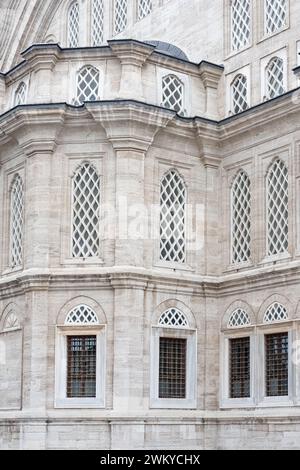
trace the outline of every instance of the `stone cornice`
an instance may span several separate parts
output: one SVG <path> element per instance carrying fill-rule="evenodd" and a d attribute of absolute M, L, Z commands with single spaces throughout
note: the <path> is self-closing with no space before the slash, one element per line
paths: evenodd
<path fill-rule="evenodd" d="M 130 40 L 108 40 L 108 44 L 113 54 L 119 58 L 122 64 L 131 65 L 135 65 L 141 67 L 151 55 L 155 49 L 155 47 L 138 41 Z"/>
<path fill-rule="evenodd" d="M 202 61 L 199 65 L 199 73 L 205 87 L 205 88 L 209 87 L 217 89 L 222 75 L 223 75 L 224 69 L 223 67 L 204 61 Z"/>

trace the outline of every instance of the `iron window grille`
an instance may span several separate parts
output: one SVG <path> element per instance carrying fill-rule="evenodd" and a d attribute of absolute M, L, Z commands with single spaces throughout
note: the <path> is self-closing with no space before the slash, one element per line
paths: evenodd
<path fill-rule="evenodd" d="M 236 338 L 230 339 L 230 398 L 250 398 L 250 337 L 244 337 L 242 338 Z"/>
<path fill-rule="evenodd" d="M 75 48 L 79 46 L 79 39 L 80 17 L 79 3 L 75 2 L 70 6 L 68 14 L 68 47 L 73 48 Z"/>
<path fill-rule="evenodd" d="M 159 398 L 180 399 L 186 398 L 186 370 L 187 366 L 186 362 L 187 350 L 187 340 L 178 338 L 169 338 L 161 337 L 159 345 Z"/>
<path fill-rule="evenodd" d="M 289 376 L 288 367 L 289 355 L 288 348 L 289 350 L 288 332 L 283 333 L 278 333 L 265 335 L 265 376 L 266 396 L 270 397 L 275 396 L 288 396 L 289 391 L 288 382 Z"/>
<path fill-rule="evenodd" d="M 287 0 L 265 0 L 265 33 L 269 35 L 281 30 L 287 23 Z"/>
<path fill-rule="evenodd" d="M 185 114 L 184 105 L 184 85 L 180 79 L 174 75 L 170 74 L 162 78 L 162 106 L 183 115 Z"/>
<path fill-rule="evenodd" d="M 232 220 L 231 235 L 232 263 L 235 264 L 249 261 L 251 254 L 251 185 L 249 177 L 244 171 L 240 171 L 234 180 L 231 191 L 231 213 Z"/>
<path fill-rule="evenodd" d="M 232 51 L 237 51 L 250 44 L 251 28 L 251 4 L 250 0 L 232 0 L 231 5 L 231 45 Z"/>
<path fill-rule="evenodd" d="M 23 262 L 23 249 L 24 227 L 24 190 L 22 178 L 17 174 L 14 179 L 11 188 L 11 200 L 10 223 L 10 264 L 12 268 L 20 267 Z"/>
<path fill-rule="evenodd" d="M 228 323 L 228 327 L 231 328 L 237 328 L 245 326 L 249 326 L 251 322 L 248 313 L 244 310 L 240 308 L 237 308 L 237 309 L 233 311 L 229 319 Z"/>
<path fill-rule="evenodd" d="M 76 99 L 74 100 L 74 104 L 80 106 L 85 102 L 89 102 L 99 100 L 99 87 L 100 73 L 98 69 L 92 66 L 84 66 L 79 72 L 77 78 L 77 88 Z"/>
<path fill-rule="evenodd" d="M 232 84 L 232 107 L 234 114 L 237 114 L 246 110 L 249 108 L 248 99 L 248 88 L 247 79 L 244 75 L 240 74 L 234 80 Z"/>
<path fill-rule="evenodd" d="M 96 397 L 96 367 L 97 357 L 96 353 L 97 345 L 97 337 L 92 335 L 90 336 L 67 336 L 67 398 L 83 398 Z"/>
<path fill-rule="evenodd" d="M 284 63 L 282 59 L 278 57 L 273 57 L 270 61 L 266 69 L 266 87 L 267 85 L 266 95 L 267 99 L 272 99 L 285 93 L 284 80 Z"/>

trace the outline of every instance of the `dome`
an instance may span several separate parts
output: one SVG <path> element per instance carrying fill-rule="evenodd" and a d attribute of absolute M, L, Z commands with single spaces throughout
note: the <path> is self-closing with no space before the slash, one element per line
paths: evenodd
<path fill-rule="evenodd" d="M 157 52 L 161 52 L 170 56 L 183 60 L 189 60 L 186 54 L 179 48 L 178 47 L 166 42 L 154 40 L 150 40 L 152 41 L 145 41 L 146 43 L 155 47 L 156 47 Z"/>

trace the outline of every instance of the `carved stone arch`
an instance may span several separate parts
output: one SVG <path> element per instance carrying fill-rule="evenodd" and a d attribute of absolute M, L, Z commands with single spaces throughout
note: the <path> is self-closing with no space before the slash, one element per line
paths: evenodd
<path fill-rule="evenodd" d="M 173 166 L 164 171 L 160 179 L 160 188 L 164 179 L 169 173 L 174 172 L 175 172 L 182 181 L 183 185 L 184 183 L 185 191 L 187 191 L 187 184 L 185 180 L 185 178 L 179 169 L 174 166 Z"/>
<path fill-rule="evenodd" d="M 281 294 L 275 293 L 274 293 L 265 300 L 262 304 L 259 310 L 257 320 L 259 324 L 263 324 L 264 316 L 268 308 L 275 302 L 282 305 L 286 310 L 287 311 L 288 319 L 293 319 L 295 315 L 295 306 L 288 298 Z"/>
<path fill-rule="evenodd" d="M 268 175 L 271 169 L 275 163 L 276 162 L 278 161 L 283 163 L 286 168 L 288 169 L 288 166 L 284 159 L 280 157 L 277 155 L 278 156 L 274 156 L 269 163 L 266 168 L 265 175 L 265 179 L 267 180 Z"/>
<path fill-rule="evenodd" d="M 182 312 L 186 318 L 188 323 L 188 328 L 196 329 L 196 320 L 194 315 L 191 309 L 183 302 L 176 299 L 168 299 L 159 304 L 155 309 L 152 316 L 152 326 L 158 326 L 161 316 L 169 309 L 175 308 Z"/>
<path fill-rule="evenodd" d="M 18 330 L 22 328 L 22 324 L 20 318 L 20 313 L 18 308 L 15 303 L 10 303 L 4 309 L 0 319 L 0 333 L 2 332 L 6 332 L 16 330 Z"/>
<path fill-rule="evenodd" d="M 71 177 L 74 178 L 81 169 L 83 166 L 88 165 L 95 171 L 98 176 L 99 177 L 100 177 L 99 172 L 94 163 L 87 159 L 84 159 L 77 164 L 73 172 Z"/>
<path fill-rule="evenodd" d="M 228 326 L 231 316 L 236 310 L 240 309 L 244 311 L 248 316 L 250 320 L 250 322 L 249 326 L 254 326 L 256 323 L 256 316 L 252 308 L 248 303 L 244 301 L 239 299 L 231 303 L 227 308 L 222 318 L 221 319 L 221 329 L 225 329 L 229 327 Z"/>
<path fill-rule="evenodd" d="M 244 173 L 246 175 L 250 182 L 251 183 L 250 175 L 249 174 L 247 170 L 246 170 L 242 167 L 240 167 L 240 168 L 233 172 L 229 179 L 229 184 L 230 190 L 232 189 L 237 179 L 240 175 L 240 174 Z"/>
<path fill-rule="evenodd" d="M 89 297 L 85 296 L 79 296 L 73 298 L 65 303 L 59 312 L 56 321 L 56 325 L 64 325 L 67 317 L 70 312 L 76 307 L 80 305 L 85 305 L 95 312 L 98 318 L 100 324 L 107 324 L 107 319 L 104 311 L 100 304 L 95 300 Z"/>

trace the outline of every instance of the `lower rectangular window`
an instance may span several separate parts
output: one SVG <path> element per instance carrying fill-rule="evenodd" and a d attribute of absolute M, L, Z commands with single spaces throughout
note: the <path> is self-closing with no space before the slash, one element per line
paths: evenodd
<path fill-rule="evenodd" d="M 288 362 L 289 358 L 288 347 L 288 332 L 283 333 L 271 334 L 265 335 L 265 374 L 266 394 L 268 397 L 275 396 L 288 396 Z"/>
<path fill-rule="evenodd" d="M 159 344 L 159 398 L 186 399 L 186 373 L 187 341 L 186 339 L 172 338 L 167 338 L 161 337 Z"/>
<path fill-rule="evenodd" d="M 230 339 L 230 350 L 229 355 L 230 359 L 230 377 L 229 386 L 230 398 L 246 398 L 250 397 L 250 337 L 244 337 L 242 338 L 238 338 Z"/>
<path fill-rule="evenodd" d="M 67 336 L 67 398 L 92 398 L 96 397 L 96 363 L 97 337 L 93 335 L 94 336 Z"/>

